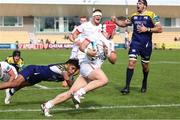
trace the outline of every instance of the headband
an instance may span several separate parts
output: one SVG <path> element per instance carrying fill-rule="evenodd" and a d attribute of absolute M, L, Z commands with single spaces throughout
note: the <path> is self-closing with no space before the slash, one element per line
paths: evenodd
<path fill-rule="evenodd" d="M 95 16 L 102 16 L 102 13 L 98 11 L 94 12 L 92 16 L 94 17 Z"/>

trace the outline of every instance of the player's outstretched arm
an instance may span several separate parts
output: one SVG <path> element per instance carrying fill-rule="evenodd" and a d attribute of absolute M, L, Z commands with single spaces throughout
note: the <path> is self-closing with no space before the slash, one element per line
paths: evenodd
<path fill-rule="evenodd" d="M 120 27 L 125 27 L 133 25 L 132 24 L 130 20 L 123 16 L 118 17 L 114 16 L 111 16 L 111 20 L 115 23 L 116 23 L 116 25 Z"/>

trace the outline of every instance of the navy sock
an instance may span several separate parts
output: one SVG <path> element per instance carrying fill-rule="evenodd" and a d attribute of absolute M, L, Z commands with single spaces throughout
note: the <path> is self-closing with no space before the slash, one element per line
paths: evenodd
<path fill-rule="evenodd" d="M 126 75 L 126 87 L 130 88 L 128 87 L 130 87 L 130 83 L 134 72 L 134 69 L 131 69 L 127 68 Z"/>
<path fill-rule="evenodd" d="M 143 76 L 142 87 L 145 88 L 147 87 L 147 80 L 149 71 L 144 71 L 143 69 Z"/>

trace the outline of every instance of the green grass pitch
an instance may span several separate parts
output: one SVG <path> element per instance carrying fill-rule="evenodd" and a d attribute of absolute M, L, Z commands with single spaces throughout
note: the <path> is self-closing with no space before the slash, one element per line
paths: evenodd
<path fill-rule="evenodd" d="M 53 117 L 48 119 L 180 119 L 180 54 L 180 50 L 154 50 L 152 56 L 150 67 L 150 72 L 148 80 L 148 88 L 147 93 L 144 94 L 140 93 L 141 84 L 142 78 L 142 74 L 140 62 L 140 58 L 138 61 L 131 84 L 131 90 L 130 94 L 124 96 L 120 94 L 120 89 L 124 88 L 125 81 L 125 77 L 126 69 L 128 62 L 127 50 L 119 49 L 117 51 L 118 55 L 118 59 L 116 65 L 112 65 L 106 61 L 103 65 L 103 70 L 107 75 L 109 79 L 109 84 L 104 87 L 88 93 L 82 101 L 81 105 L 81 109 L 75 111 L 72 101 L 70 100 L 55 107 L 51 110 Z M 50 89 L 41 89 L 35 86 L 25 88 L 19 91 L 13 96 L 11 105 L 4 105 L 4 91 L 0 91 L 0 119 L 46 119 L 42 114 L 40 110 L 40 104 L 48 100 L 53 98 L 60 93 L 67 90 L 67 89 L 62 88 L 60 83 L 43 82 L 38 85 L 46 86 Z M 33 64 L 41 65 L 45 65 L 53 63 L 65 62 L 68 58 L 70 54 L 70 49 L 62 49 L 60 50 L 22 50 L 22 56 L 24 59 L 26 65 Z M 0 50 L 0 60 L 4 60 L 7 56 L 11 55 L 12 51 L 4 50 Z"/>

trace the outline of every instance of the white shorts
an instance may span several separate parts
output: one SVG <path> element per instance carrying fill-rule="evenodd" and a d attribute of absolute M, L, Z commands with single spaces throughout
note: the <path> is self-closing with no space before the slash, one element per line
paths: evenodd
<path fill-rule="evenodd" d="M 87 63 L 84 62 L 80 64 L 80 76 L 81 74 L 84 78 L 85 77 L 89 76 L 92 71 L 100 67 L 96 64 L 90 63 L 91 62 Z"/>

